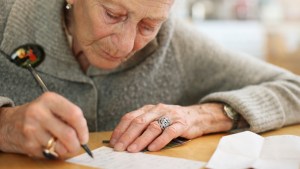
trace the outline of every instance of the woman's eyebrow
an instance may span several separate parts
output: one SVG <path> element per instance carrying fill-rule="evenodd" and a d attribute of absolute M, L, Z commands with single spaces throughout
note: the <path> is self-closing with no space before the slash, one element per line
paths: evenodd
<path fill-rule="evenodd" d="M 129 9 L 125 6 L 121 5 L 123 4 L 117 4 L 119 3 L 112 1 L 114 0 L 105 0 L 103 4 L 106 7 L 110 9 L 114 9 L 122 11 L 122 10 L 126 11 L 125 10 L 129 13 L 136 13 L 130 9 Z M 147 17 L 143 19 L 148 20 L 150 20 L 156 22 L 163 22 L 167 20 L 169 18 L 166 16 L 147 16 Z"/>
<path fill-rule="evenodd" d="M 117 2 L 111 1 L 106 1 L 101 5 L 103 5 L 109 8 L 113 8 L 119 10 L 128 10 L 126 7 L 120 4 L 115 3 Z"/>
<path fill-rule="evenodd" d="M 150 17 L 146 17 L 145 20 L 147 20 L 159 22 L 163 22 L 167 20 L 169 18 L 164 16 L 158 17 L 152 16 L 154 17 L 148 16 Z"/>

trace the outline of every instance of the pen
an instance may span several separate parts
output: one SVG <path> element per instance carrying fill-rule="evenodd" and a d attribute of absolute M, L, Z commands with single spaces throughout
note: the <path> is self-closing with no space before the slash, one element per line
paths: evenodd
<path fill-rule="evenodd" d="M 81 146 L 90 157 L 94 158 L 92 153 L 89 148 L 86 144 L 82 144 Z"/>

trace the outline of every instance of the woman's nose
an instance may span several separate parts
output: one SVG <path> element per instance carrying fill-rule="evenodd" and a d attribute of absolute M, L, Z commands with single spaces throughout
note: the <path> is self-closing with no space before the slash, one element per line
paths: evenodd
<path fill-rule="evenodd" d="M 128 54 L 129 53 L 133 50 L 135 42 L 137 29 L 136 26 L 129 24 L 124 24 L 120 30 L 117 34 L 116 42 L 115 43 L 117 47 L 120 52 L 120 53 L 124 54 Z"/>

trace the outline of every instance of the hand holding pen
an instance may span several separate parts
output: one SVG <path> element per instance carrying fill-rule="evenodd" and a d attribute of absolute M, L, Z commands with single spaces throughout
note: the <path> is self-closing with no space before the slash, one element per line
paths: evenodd
<path fill-rule="evenodd" d="M 15 152 L 27 154 L 34 157 L 41 157 L 43 156 L 50 159 L 63 158 L 71 154 L 75 154 L 78 150 L 79 144 L 92 158 L 92 154 L 87 145 L 81 143 L 87 143 L 88 139 L 88 130 L 86 122 L 81 109 L 63 97 L 53 92 L 49 92 L 46 86 L 35 70 L 34 68 L 42 62 L 44 58 L 44 51 L 40 46 L 31 44 L 18 47 L 10 56 L 6 55 L 14 63 L 19 66 L 29 70 L 42 89 L 44 93 L 34 101 L 20 106 L 5 108 L 5 113 L 11 116 L 6 116 L 2 119 L 4 127 L 12 128 L 10 132 L 15 134 L 3 133 L 7 144 L 4 151 L 11 152 Z M 16 125 L 19 127 L 12 127 Z M 5 54 L 2 50 L 1 53 Z"/>

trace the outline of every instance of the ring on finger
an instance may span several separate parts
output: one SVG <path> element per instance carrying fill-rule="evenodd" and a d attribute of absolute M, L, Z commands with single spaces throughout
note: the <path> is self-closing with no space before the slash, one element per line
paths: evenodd
<path fill-rule="evenodd" d="M 43 151 L 43 155 L 48 159 L 56 159 L 60 156 L 55 152 L 55 148 L 56 142 L 55 138 L 52 137 L 48 140 L 47 145 L 46 147 L 45 147 Z"/>
<path fill-rule="evenodd" d="M 171 120 L 167 117 L 162 117 L 157 120 L 159 125 L 162 130 L 163 130 L 170 126 L 171 124 Z"/>

